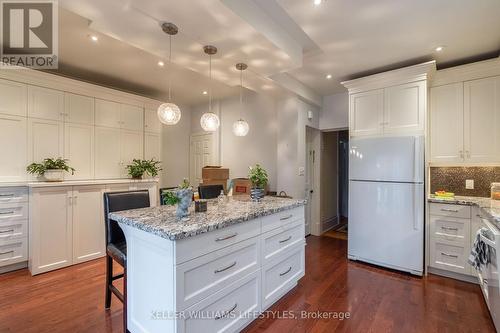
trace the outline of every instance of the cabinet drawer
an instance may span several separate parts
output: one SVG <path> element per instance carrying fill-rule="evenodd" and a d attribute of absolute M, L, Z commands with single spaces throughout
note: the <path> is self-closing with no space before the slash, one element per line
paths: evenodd
<path fill-rule="evenodd" d="M 300 244 L 292 249 L 286 254 L 277 258 L 265 266 L 262 270 L 262 302 L 263 310 L 267 309 L 270 306 L 296 285 L 297 281 L 304 275 L 304 264 L 305 260 L 304 255 L 304 245 Z"/>
<path fill-rule="evenodd" d="M 260 271 L 257 271 L 238 281 L 217 293 L 203 300 L 190 308 L 186 312 L 186 318 L 179 320 L 179 332 L 183 333 L 214 332 L 238 332 L 255 318 L 251 314 L 260 312 Z M 201 318 L 195 318 L 196 315 L 206 316 Z M 191 312 L 195 316 L 190 316 Z"/>
<path fill-rule="evenodd" d="M 28 260 L 27 255 L 27 238 L 18 239 L 5 241 L 0 240 L 0 267 L 5 266 L 16 263 L 26 261 Z"/>
<path fill-rule="evenodd" d="M 3 188 L 0 188 L 0 203 L 13 203 L 28 202 L 28 193 L 27 188 L 23 187 L 7 187 Z"/>
<path fill-rule="evenodd" d="M 470 206 L 450 204 L 432 203 L 430 205 L 430 214 L 432 215 L 447 216 L 460 218 L 464 218 L 471 219 L 471 208 Z"/>
<path fill-rule="evenodd" d="M 5 222 L 0 221 L 0 241 L 5 241 L 9 240 L 22 238 L 27 237 L 27 220 L 20 220 L 18 221 L 14 221 L 5 223 Z"/>
<path fill-rule="evenodd" d="M 304 220 L 304 207 L 302 206 L 288 210 L 286 210 L 270 215 L 266 216 L 262 218 L 262 231 L 263 233 L 277 228 L 282 227 L 298 220 Z"/>
<path fill-rule="evenodd" d="M 0 224 L 3 223 L 18 220 L 24 220 L 28 219 L 28 209 L 27 204 L 21 203 L 0 203 Z"/>
<path fill-rule="evenodd" d="M 177 295 L 177 307 L 182 310 L 190 306 L 250 273 L 256 270 L 260 267 L 260 244 L 258 236 L 244 241 L 187 262 L 176 267 Z"/>
<path fill-rule="evenodd" d="M 262 259 L 264 264 L 265 264 L 291 247 L 304 242 L 304 220 L 299 220 L 289 225 L 272 230 L 262 235 Z"/>
<path fill-rule="evenodd" d="M 464 245 L 469 244 L 470 231 L 470 220 L 466 219 L 456 218 L 452 217 L 436 216 L 430 216 L 431 230 L 431 237 L 435 239 L 440 239 L 459 244 Z"/>
<path fill-rule="evenodd" d="M 446 270 L 460 273 L 464 274 L 468 273 L 470 265 L 467 263 L 469 252 L 469 247 L 467 246 L 456 245 L 440 241 L 431 241 L 430 248 L 431 262 L 431 266 L 442 269 Z"/>
<path fill-rule="evenodd" d="M 260 219 L 256 219 L 250 221 L 237 224 L 221 229 L 212 231 L 199 235 L 180 240 L 175 242 L 176 250 L 176 263 L 180 264 L 187 261 L 245 240 L 255 236 L 259 234 L 260 226 Z"/>

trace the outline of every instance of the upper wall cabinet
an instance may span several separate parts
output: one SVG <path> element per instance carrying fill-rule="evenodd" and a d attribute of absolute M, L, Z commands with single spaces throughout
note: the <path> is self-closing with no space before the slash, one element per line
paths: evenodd
<path fill-rule="evenodd" d="M 144 124 L 143 117 L 143 108 L 135 106 L 98 99 L 95 100 L 96 110 L 96 125 L 100 126 L 116 128 L 120 128 L 128 130 L 140 131 L 144 131 L 143 124 Z"/>
<path fill-rule="evenodd" d="M 161 160 L 161 138 L 160 134 L 152 133 L 145 133 L 144 138 L 144 158 L 149 160 L 150 159 Z"/>
<path fill-rule="evenodd" d="M 143 109 L 144 108 L 125 104 L 121 104 L 120 108 L 121 112 L 121 128 L 128 130 L 139 131 L 144 131 L 143 124 Z"/>
<path fill-rule="evenodd" d="M 379 135 L 383 133 L 383 126 L 384 106 L 383 102 L 384 98 L 384 90 L 375 90 L 371 91 L 354 94 L 350 96 L 350 136 L 371 135 Z"/>
<path fill-rule="evenodd" d="M 33 86 L 28 86 L 28 114 L 30 117 L 50 120 L 64 120 L 64 93 L 60 91 L 51 89 Z"/>
<path fill-rule="evenodd" d="M 27 86 L 23 84 L 17 82 L 4 80 L 0 80 L 0 113 L 5 114 L 27 117 Z"/>
<path fill-rule="evenodd" d="M 384 91 L 384 134 L 397 134 L 411 132 L 423 132 L 425 124 L 426 96 L 427 84 L 423 81 L 419 81 L 387 88 Z"/>
<path fill-rule="evenodd" d="M 26 117 L 4 115 L 0 115 L 0 143 L 0 154 L 2 157 L 2 161 L 0 164 L 0 181 L 20 181 L 26 179 L 26 174 L 25 170 L 27 163 L 27 121 Z"/>
<path fill-rule="evenodd" d="M 62 122 L 49 120 L 35 119 L 28 119 L 28 139 L 29 145 L 28 149 L 30 162 L 39 162 L 46 158 L 54 158 L 63 157 L 64 153 L 63 149 L 64 145 L 64 125 Z"/>
<path fill-rule="evenodd" d="M 144 127 L 146 132 L 155 133 L 160 133 L 162 125 L 158 118 L 156 110 L 149 109 L 145 109 L 145 123 Z"/>
<path fill-rule="evenodd" d="M 65 142 L 64 146 L 65 152 L 64 157 L 69 160 L 68 163 L 76 170 L 72 176 L 69 172 L 65 177 L 69 179 L 92 179 L 94 176 L 94 126 L 81 124 L 70 123 L 66 123 L 64 129 Z"/>
<path fill-rule="evenodd" d="M 94 98 L 70 93 L 65 93 L 64 97 L 65 103 L 65 121 L 68 122 L 89 125 L 94 125 Z"/>

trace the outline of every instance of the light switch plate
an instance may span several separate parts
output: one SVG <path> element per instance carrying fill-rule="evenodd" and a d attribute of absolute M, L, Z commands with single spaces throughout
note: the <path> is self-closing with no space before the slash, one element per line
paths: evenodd
<path fill-rule="evenodd" d="M 305 168 L 303 167 L 299 167 L 298 171 L 298 175 L 300 176 L 304 176 L 305 174 Z"/>
<path fill-rule="evenodd" d="M 472 179 L 467 179 L 465 185 L 466 189 L 474 190 L 472 189 L 474 189 L 474 180 Z"/>

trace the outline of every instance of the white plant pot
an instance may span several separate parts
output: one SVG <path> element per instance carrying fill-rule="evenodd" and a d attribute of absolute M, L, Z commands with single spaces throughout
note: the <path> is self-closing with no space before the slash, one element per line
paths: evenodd
<path fill-rule="evenodd" d="M 50 169 L 45 171 L 44 176 L 45 180 L 49 182 L 60 182 L 64 180 L 64 170 L 54 169 Z"/>

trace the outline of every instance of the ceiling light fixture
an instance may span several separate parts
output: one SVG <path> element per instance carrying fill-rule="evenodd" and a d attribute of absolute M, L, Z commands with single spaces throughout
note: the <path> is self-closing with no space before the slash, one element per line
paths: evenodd
<path fill-rule="evenodd" d="M 97 42 L 98 41 L 98 37 L 95 35 L 91 35 L 89 36 L 90 38 L 93 42 Z"/>
<path fill-rule="evenodd" d="M 164 66 L 164 62 L 162 61 L 158 61 L 158 66 L 163 67 Z"/>
<path fill-rule="evenodd" d="M 202 93 L 203 95 L 207 95 L 209 93 L 207 91 L 203 91 Z"/>
<path fill-rule="evenodd" d="M 314 0 L 314 5 L 318 6 L 319 5 L 322 3 L 322 0 Z"/>
<path fill-rule="evenodd" d="M 439 46 L 435 48 L 436 53 L 437 52 L 440 52 L 444 50 L 444 46 Z"/>
<path fill-rule="evenodd" d="M 203 129 L 208 132 L 214 132 L 220 127 L 220 122 L 219 118 L 216 114 L 212 112 L 212 69 L 211 71 L 212 66 L 211 61 L 212 55 L 215 55 L 217 52 L 217 48 L 214 46 L 208 45 L 204 47 L 204 52 L 209 55 L 209 93 L 208 91 L 209 99 L 209 110 L 201 116 L 200 124 Z"/>
<path fill-rule="evenodd" d="M 244 63 L 240 63 L 236 64 L 236 69 L 240 71 L 240 119 L 233 123 L 233 131 L 234 135 L 241 137 L 245 136 L 248 134 L 249 130 L 249 124 L 242 118 L 243 108 L 243 83 L 242 79 L 243 71 L 247 69 L 248 66 Z"/>
<path fill-rule="evenodd" d="M 329 73 L 327 76 L 326 74 L 326 79 L 331 79 L 332 77 L 331 73 L 330 75 Z"/>
<path fill-rule="evenodd" d="M 165 22 L 161 24 L 162 30 L 169 35 L 169 54 L 168 79 L 169 83 L 168 90 L 168 103 L 164 103 L 160 105 L 157 111 L 158 118 L 163 124 L 170 125 L 175 125 L 180 121 L 181 117 L 181 112 L 179 108 L 175 103 L 171 103 L 171 60 L 172 40 L 172 36 L 177 34 L 178 30 L 177 26 L 172 23 Z M 159 61 L 158 65 L 159 64 L 161 66 Z"/>

